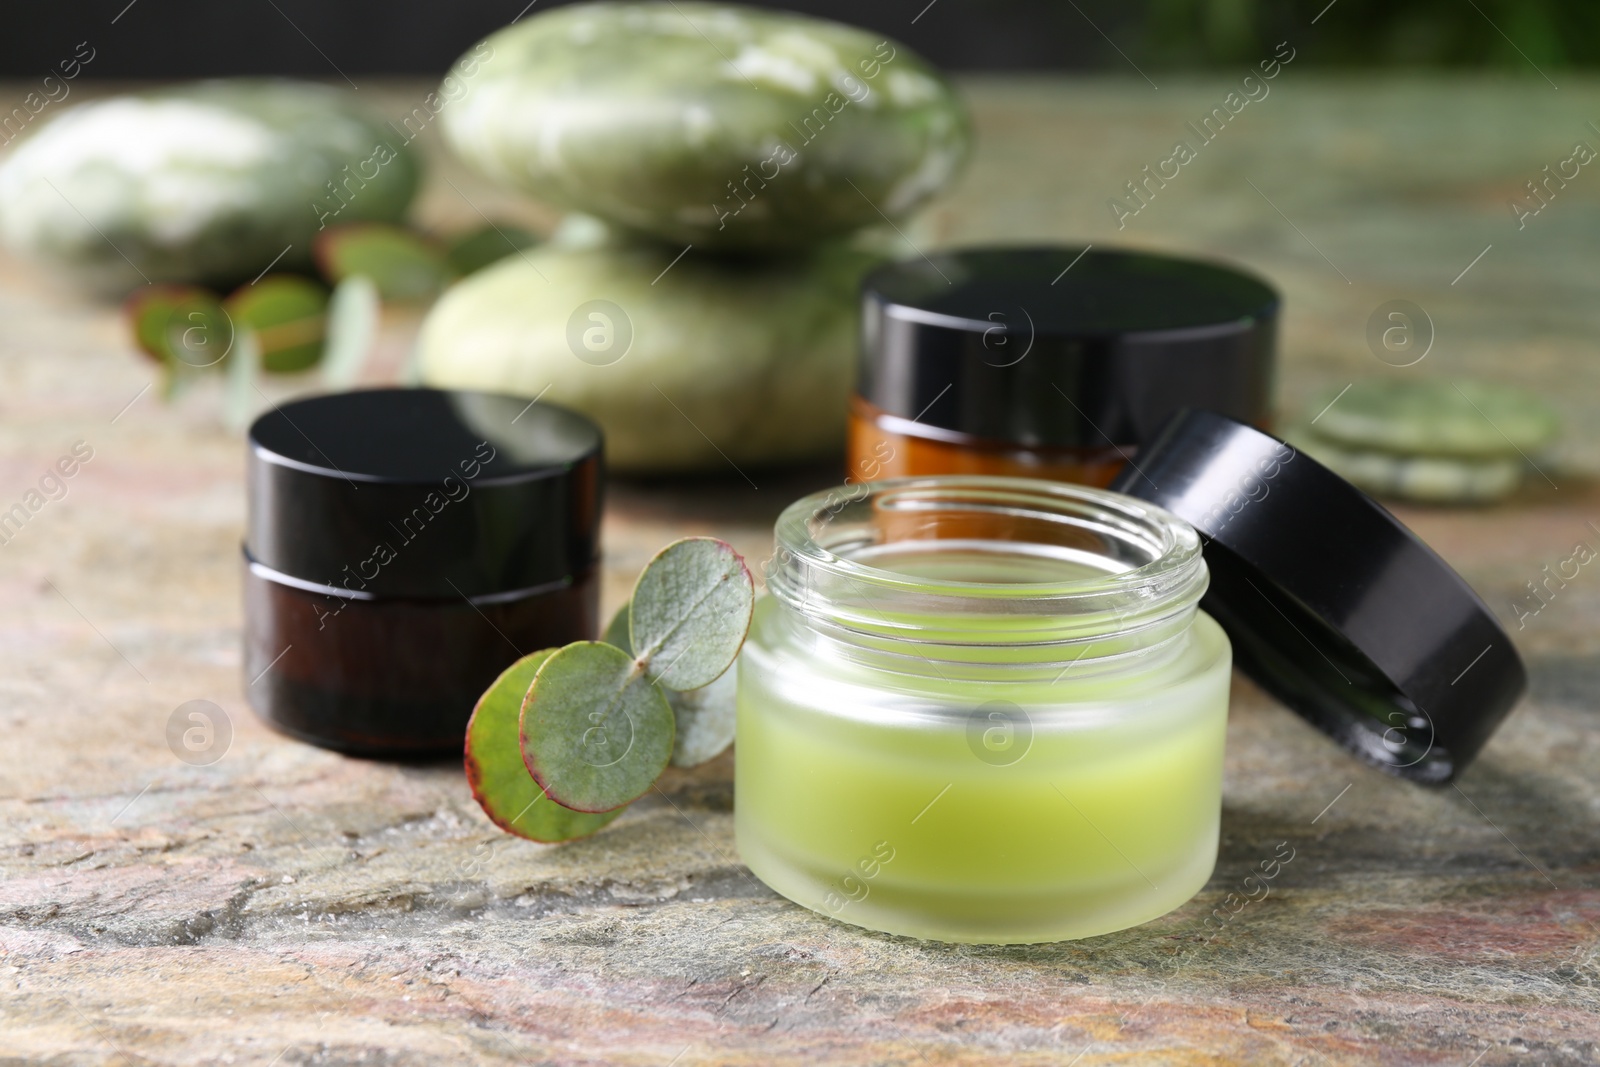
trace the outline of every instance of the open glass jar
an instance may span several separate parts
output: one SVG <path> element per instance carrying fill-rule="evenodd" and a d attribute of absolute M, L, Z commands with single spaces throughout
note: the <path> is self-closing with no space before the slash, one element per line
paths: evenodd
<path fill-rule="evenodd" d="M 1216 858 L 1231 653 L 1226 635 L 1197 605 L 1209 581 L 1198 536 L 1189 524 L 1154 505 L 1099 489 L 1023 479 L 949 476 L 867 484 L 806 497 L 781 516 L 768 587 L 740 661 L 735 821 L 741 855 L 754 873 L 785 897 L 841 920 L 889 932 L 958 942 L 1025 943 L 1084 937 L 1139 924 L 1181 905 L 1206 883 Z"/>

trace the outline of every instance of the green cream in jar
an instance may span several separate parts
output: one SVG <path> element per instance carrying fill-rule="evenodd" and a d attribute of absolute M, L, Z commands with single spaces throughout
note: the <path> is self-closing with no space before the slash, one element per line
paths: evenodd
<path fill-rule="evenodd" d="M 1027 943 L 1093 936 L 1148 921 L 1186 902 L 1208 880 L 1216 859 L 1231 654 L 1228 638 L 1196 605 L 1208 584 L 1199 538 L 1187 523 L 1156 506 L 1108 491 L 1033 480 L 983 477 L 936 477 L 867 484 L 805 498 L 787 509 L 777 525 L 777 550 L 738 671 L 736 826 L 741 855 L 754 873 L 783 896 L 842 921 L 894 933 L 958 942 Z"/>

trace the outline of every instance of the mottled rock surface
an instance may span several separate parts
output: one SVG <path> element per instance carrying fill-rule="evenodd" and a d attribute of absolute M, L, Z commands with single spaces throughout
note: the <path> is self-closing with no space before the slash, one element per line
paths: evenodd
<path fill-rule="evenodd" d="M 730 758 L 679 772 L 594 839 L 548 848 L 502 836 L 472 804 L 459 767 L 351 761 L 274 735 L 247 711 L 239 663 L 238 547 L 243 515 L 241 443 L 220 428 L 214 391 L 163 408 L 114 315 L 8 261 L 0 261 L 0 511 L 11 506 L 80 438 L 95 455 L 0 553 L 0 1064 L 1075 1064 L 1592 1064 L 1600 1060 L 1600 573 L 1587 564 L 1534 614 L 1525 584 L 1600 537 L 1599 367 L 1590 237 L 1600 226 L 1600 180 L 1586 170 L 1520 231 L 1505 202 L 1545 164 L 1567 158 L 1600 106 L 1600 85 L 1576 80 L 1335 83 L 1291 66 L 1119 233 L 1104 203 L 1230 89 L 1223 81 L 1048 81 L 969 84 L 981 148 L 963 188 L 910 235 L 919 242 L 1055 236 L 1231 255 L 1280 280 L 1286 293 L 1284 408 L 1383 368 L 1365 347 L 1366 317 L 1387 299 L 1409 298 L 1430 311 L 1439 341 L 1415 372 L 1460 372 L 1535 388 L 1560 407 L 1570 428 L 1561 453 L 1511 501 L 1487 510 L 1401 512 L 1502 613 L 1532 666 L 1532 694 L 1455 788 L 1429 792 L 1362 768 L 1243 681 L 1235 687 L 1218 873 L 1196 900 L 1160 921 L 1102 939 L 1030 948 L 951 947 L 862 933 L 786 903 L 752 880 L 734 853 Z M 760 560 L 780 506 L 835 475 L 729 471 L 725 480 L 616 486 L 608 518 L 606 608 L 617 605 L 650 552 L 678 533 L 717 533 Z M 232 721 L 232 746 L 210 767 L 180 762 L 165 741 L 169 715 L 192 698 L 216 701 Z M 517 208 L 448 166 L 423 195 L 424 216 L 464 227 Z M 1285 841 L 1295 852 L 1264 900 L 1244 907 L 1213 937 L 1203 920 Z M 389 315 L 378 376 L 395 374 L 416 319 Z M 401 115 L 428 89 L 420 84 L 373 96 Z"/>
<path fill-rule="evenodd" d="M 907 45 L 881 34 L 788 12 L 728 4 L 654 1 L 545 8 L 491 35 L 460 60 L 439 91 L 453 106 L 443 113 L 443 133 L 461 158 L 496 183 L 529 192 L 547 204 L 596 216 L 638 234 L 704 249 L 797 249 L 889 219 L 900 220 L 938 194 L 958 172 L 971 147 L 967 120 L 951 84 Z"/>

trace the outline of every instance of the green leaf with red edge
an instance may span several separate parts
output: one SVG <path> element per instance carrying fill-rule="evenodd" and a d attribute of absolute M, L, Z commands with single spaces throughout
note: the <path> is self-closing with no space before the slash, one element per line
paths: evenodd
<path fill-rule="evenodd" d="M 260 349 L 262 370 L 273 373 L 289 373 L 306 370 L 316 365 L 323 357 L 328 297 L 326 288 L 311 279 L 289 274 L 273 274 L 238 289 L 227 298 L 223 305 L 238 329 L 249 328 L 255 332 Z"/>
<path fill-rule="evenodd" d="M 754 581 L 742 557 L 727 543 L 712 537 L 685 538 L 667 546 L 650 561 L 637 581 L 631 602 L 630 638 L 632 649 L 649 678 L 665 687 L 678 690 L 698 689 L 718 679 L 734 662 L 750 627 L 754 603 Z"/>
<path fill-rule="evenodd" d="M 372 278 L 382 299 L 394 301 L 425 301 L 434 297 L 451 280 L 455 273 L 446 256 L 430 240 L 413 231 L 393 224 L 371 222 L 336 226 L 320 233 L 314 245 L 314 254 L 320 270 L 330 282 L 337 283 L 353 276 L 363 275 Z"/>
<path fill-rule="evenodd" d="M 530 775 L 520 755 L 519 722 L 523 700 L 538 670 L 557 650 L 547 649 L 519 659 L 502 673 L 478 701 L 467 727 L 464 758 L 466 774 L 474 797 L 491 820 L 506 831 L 538 842 L 553 843 L 586 836 L 608 824 L 625 810 L 625 806 L 598 814 L 573 811 L 553 801 Z"/>
<path fill-rule="evenodd" d="M 585 641 L 564 646 L 541 665 L 527 693 L 522 710 L 520 747 L 527 770 L 561 805 L 585 812 L 608 812 L 645 794 L 670 761 L 674 739 L 674 715 L 664 696 L 628 654 L 605 642 Z"/>
<path fill-rule="evenodd" d="M 170 285 L 150 285 L 135 291 L 124 304 L 124 312 L 138 348 L 172 375 L 184 375 L 217 367 L 233 348 L 235 337 L 234 325 L 217 294 L 201 287 Z"/>
<path fill-rule="evenodd" d="M 742 558 L 725 541 L 692 537 L 669 546 L 652 559 L 636 584 L 633 600 L 610 621 L 603 641 L 579 642 L 524 658 L 498 680 L 480 702 L 468 731 L 466 765 L 476 798 L 493 820 L 513 832 L 547 841 L 591 832 L 650 789 L 670 761 L 689 767 L 716 756 L 733 738 L 735 678 L 728 672 L 746 636 L 753 606 L 753 582 Z M 518 811 L 559 815 L 559 826 L 531 833 Z M 522 691 L 516 752 L 505 745 L 511 702 Z M 680 693 L 671 686 L 703 678 L 705 682 Z M 511 764 L 511 755 L 520 756 L 521 774 Z M 634 656 L 634 647 L 650 649 L 650 654 Z"/>

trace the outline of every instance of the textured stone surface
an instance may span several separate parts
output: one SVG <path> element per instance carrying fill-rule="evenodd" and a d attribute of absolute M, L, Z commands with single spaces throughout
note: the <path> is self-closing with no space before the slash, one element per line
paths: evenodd
<path fill-rule="evenodd" d="M 458 765 L 394 765 L 347 759 L 276 737 L 247 711 L 239 665 L 238 544 L 243 514 L 240 443 L 219 427 L 216 394 L 200 391 L 169 408 L 141 390 L 149 379 L 110 310 L 88 304 L 16 261 L 0 261 L 0 511 L 14 502 L 79 438 L 95 456 L 0 554 L 0 1063 L 981 1064 L 1588 1064 L 1600 1060 L 1600 575 L 1586 566 L 1517 631 L 1513 599 L 1582 541 L 1600 546 L 1596 371 L 1588 236 L 1600 225 L 1600 181 L 1586 171 L 1519 233 L 1504 200 L 1546 163 L 1566 158 L 1600 89 L 1577 81 L 1339 86 L 1292 67 L 1119 235 L 1123 240 L 1239 257 L 1282 281 L 1289 298 L 1282 393 L 1287 405 L 1381 368 L 1364 346 L 1365 317 L 1385 299 L 1412 298 L 1432 313 L 1440 343 L 1418 370 L 1468 372 L 1534 387 L 1562 409 L 1570 426 L 1561 454 L 1512 501 L 1485 511 L 1405 510 L 1402 516 L 1465 574 L 1510 624 L 1533 669 L 1533 693 L 1455 788 L 1431 793 L 1364 769 L 1241 681 L 1230 724 L 1222 851 L 1215 879 L 1191 904 L 1148 926 L 1088 941 L 1030 948 L 950 947 L 869 934 L 824 920 L 771 895 L 738 864 L 732 836 L 730 758 L 679 772 L 594 839 L 545 848 L 500 835 L 472 803 Z M 911 236 L 918 241 L 1053 235 L 1116 240 L 1104 200 L 1228 88 L 1160 79 L 1159 94 L 1141 81 L 971 85 L 981 150 L 964 187 Z M 678 533 L 716 533 L 761 560 L 777 509 L 833 474 L 750 471 L 714 481 L 617 486 L 608 518 L 606 608 L 618 604 L 650 552 Z M 232 748 L 209 768 L 179 762 L 164 741 L 169 714 L 191 698 L 217 701 L 233 722 Z M 448 168 L 423 195 L 427 218 L 464 225 L 513 203 Z M 1296 851 L 1263 900 L 1243 907 L 1214 938 L 1203 919 L 1285 842 Z M 390 315 L 378 375 L 395 373 L 416 320 Z M 1248 177 L 1338 265 L 1346 282 L 1245 182 Z M 402 114 L 427 88 L 402 87 L 381 98 Z M 1495 246 L 1454 288 L 1449 282 L 1489 243 Z"/>
<path fill-rule="evenodd" d="M 282 270 L 308 270 L 312 265 L 310 244 L 323 222 L 390 221 L 403 217 L 418 186 L 418 171 L 410 153 L 379 145 L 394 135 L 362 112 L 355 94 L 285 80 L 196 83 L 110 100 L 43 118 L 0 173 L 0 236 L 12 250 L 42 258 L 89 283 L 115 290 L 153 282 L 210 282 L 231 287 L 254 277 L 275 255 Z M 338 182 L 351 200 L 347 203 L 332 192 Z"/>
<path fill-rule="evenodd" d="M 696 2 L 652 2 L 535 10 L 527 19 L 496 32 L 457 62 L 463 78 L 446 78 L 440 94 L 457 102 L 442 115 L 444 135 L 461 158 L 498 184 L 525 190 L 542 200 L 672 244 L 724 249 L 802 248 L 891 218 L 902 219 L 942 190 L 959 170 L 971 145 L 966 118 L 951 84 L 906 45 L 880 34 L 787 12 Z"/>
<path fill-rule="evenodd" d="M 494 390 L 566 405 L 593 418 L 606 433 L 608 469 L 638 474 L 729 471 L 725 464 L 813 461 L 838 450 L 853 382 L 860 278 L 881 257 L 838 247 L 763 265 L 724 261 L 654 243 L 583 249 L 544 246 L 507 259 L 452 288 L 425 319 L 418 337 L 418 362 L 423 382 L 443 388 Z M 581 331 L 603 328 L 594 348 Z"/>

